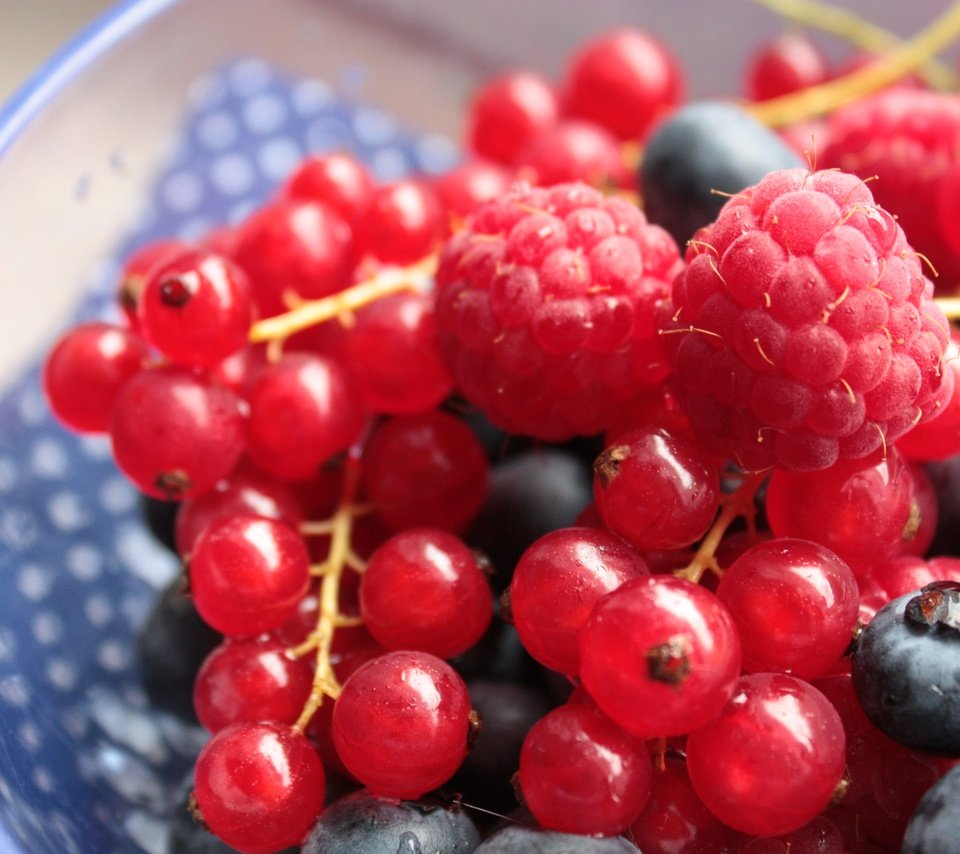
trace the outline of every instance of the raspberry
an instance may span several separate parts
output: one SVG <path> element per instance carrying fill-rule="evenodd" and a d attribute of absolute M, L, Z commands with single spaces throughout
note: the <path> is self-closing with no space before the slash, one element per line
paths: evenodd
<path fill-rule="evenodd" d="M 634 205 L 579 183 L 560 184 L 550 188 L 533 188 L 520 182 L 507 194 L 476 209 L 462 232 L 449 241 L 442 255 L 437 276 L 437 324 L 442 351 L 461 393 L 484 410 L 488 418 L 503 429 L 552 442 L 603 431 L 642 390 L 658 384 L 669 371 L 655 324 L 656 306 L 669 296 L 670 283 L 682 265 L 676 244 L 659 226 L 651 225 Z"/>
<path fill-rule="evenodd" d="M 954 95 L 901 86 L 852 103 L 834 113 L 828 123 L 827 134 L 828 144 L 821 149 L 819 166 L 838 167 L 867 179 L 875 176 L 878 180 L 871 187 L 878 204 L 895 213 L 912 246 L 927 257 L 949 289 L 953 290 L 960 276 L 960 255 L 945 237 L 943 221 L 936 214 L 940 184 L 960 151 L 960 98 Z"/>
<path fill-rule="evenodd" d="M 687 268 L 674 284 L 672 315 L 663 321 L 668 338 L 681 399 L 701 440 L 715 452 L 728 454 L 744 468 L 758 470 L 775 465 L 799 471 L 827 469 L 839 458 L 860 459 L 937 413 L 949 397 L 953 379 L 942 365 L 949 334 L 947 321 L 932 299 L 933 288 L 895 219 L 876 204 L 867 185 L 856 176 L 837 171 L 794 169 L 774 172 L 727 203 L 715 223 L 699 231 L 687 250 Z"/>

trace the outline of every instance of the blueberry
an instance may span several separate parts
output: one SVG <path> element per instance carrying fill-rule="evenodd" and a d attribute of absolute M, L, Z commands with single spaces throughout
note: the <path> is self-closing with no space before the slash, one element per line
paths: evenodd
<path fill-rule="evenodd" d="M 731 103 L 705 101 L 690 104 L 674 112 L 655 129 L 646 146 L 640 172 L 645 211 L 650 221 L 662 226 L 683 246 L 699 228 L 713 221 L 726 201 L 724 194 L 735 194 L 755 184 L 769 172 L 780 169 L 805 166 L 799 155 L 774 132 L 737 105 Z"/>
<path fill-rule="evenodd" d="M 516 825 L 504 828 L 491 836 L 476 850 L 476 854 L 639 854 L 639 849 L 625 838 L 619 837 L 590 837 L 563 833 Z"/>
<path fill-rule="evenodd" d="M 908 824 L 900 854 L 960 854 L 960 765 L 953 768 L 928 790 L 917 806 Z"/>
<path fill-rule="evenodd" d="M 417 854 L 471 854 L 480 842 L 479 832 L 464 811 L 403 801 L 395 801 L 376 798 L 364 789 L 341 798 L 328 806 L 314 827 L 302 849 L 302 854 Z"/>
<path fill-rule="evenodd" d="M 960 756 L 960 629 L 936 620 L 929 624 L 921 619 L 917 605 L 907 606 L 921 594 L 917 591 L 900 597 L 882 608 L 863 632 L 852 660 L 853 684 L 863 709 L 874 724 L 889 737 L 909 748 L 944 755 Z"/>
<path fill-rule="evenodd" d="M 176 555 L 175 533 L 176 519 L 180 506 L 180 502 L 174 501 L 167 501 L 140 493 L 140 504 L 142 516 L 152 536 L 161 544 Z"/>

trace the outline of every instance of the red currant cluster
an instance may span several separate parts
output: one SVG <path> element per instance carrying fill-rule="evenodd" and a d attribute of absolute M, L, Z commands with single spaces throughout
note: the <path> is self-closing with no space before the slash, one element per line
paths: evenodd
<path fill-rule="evenodd" d="M 470 107 L 465 163 L 444 176 L 379 183 L 348 153 L 309 157 L 265 206 L 196 245 L 156 242 L 127 259 L 119 291 L 123 323 L 89 323 L 67 332 L 45 361 L 44 384 L 53 412 L 74 431 L 108 433 L 118 466 L 149 497 L 177 501 L 176 541 L 196 610 L 224 638 L 195 676 L 195 714 L 212 736 L 195 764 L 194 815 L 223 841 L 248 854 L 304 843 L 318 853 L 343 809 L 324 807 L 330 779 L 352 780 L 375 798 L 417 800 L 451 780 L 483 733 L 475 707 L 492 701 L 465 679 L 464 659 L 505 623 L 537 664 L 567 679 L 525 725 L 509 759 L 519 798 L 541 829 L 559 834 L 612 837 L 647 852 L 864 852 L 897 850 L 918 799 L 960 756 L 958 683 L 933 682 L 944 702 L 915 709 L 916 684 L 871 706 L 863 689 L 884 668 L 856 652 L 858 632 L 895 599 L 934 582 L 960 582 L 960 551 L 934 546 L 959 479 L 932 466 L 960 455 L 960 386 L 951 331 L 914 244 L 906 206 L 878 204 L 881 187 L 912 187 L 912 164 L 960 134 L 958 97 L 914 88 L 899 115 L 899 88 L 876 94 L 885 128 L 846 170 L 783 169 L 738 190 L 684 251 L 635 204 L 637 146 L 668 125 L 682 98 L 681 71 L 666 49 L 644 31 L 621 30 L 587 43 L 571 58 L 560 86 L 526 70 L 483 84 Z M 548 524 L 523 544 L 516 564 L 492 568 L 507 580 L 497 608 L 488 560 L 471 549 L 471 523 L 487 505 L 491 477 L 519 436 L 557 444 L 592 435 L 593 501 L 565 525 Z M 796 46 L 767 48 L 751 72 L 761 117 L 803 112 L 822 83 L 824 111 L 855 82 L 856 95 L 925 60 L 926 42 L 827 84 Z M 825 159 L 854 156 L 861 99 L 827 118 Z M 924 625 L 935 660 L 957 659 L 956 626 L 937 618 Z M 879 172 L 876 200 L 860 168 Z M 960 29 L 956 13 L 930 32 Z M 498 517 L 504 537 L 517 518 Z M 934 743 L 917 733 L 944 727 Z"/>

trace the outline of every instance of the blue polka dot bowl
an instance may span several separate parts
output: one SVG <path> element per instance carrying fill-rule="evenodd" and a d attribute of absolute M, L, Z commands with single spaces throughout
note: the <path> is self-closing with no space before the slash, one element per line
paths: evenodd
<path fill-rule="evenodd" d="M 456 161 L 466 101 L 477 82 L 501 68 L 527 66 L 555 76 L 574 45 L 590 35 L 623 22 L 648 26 L 670 43 L 690 72 L 693 94 L 735 91 L 744 53 L 714 46 L 746 44 L 745 20 L 757 41 L 779 29 L 779 22 L 742 0 L 718 3 L 605 0 L 560 5 L 516 0 L 446 3 L 436 0 L 137 0 L 121 4 L 66 46 L 0 112 L 0 384 L 0 796 L 0 851 L 4 854 L 167 854 L 168 821 L 204 736 L 198 728 L 149 704 L 134 643 L 160 591 L 177 576 L 179 564 L 147 533 L 137 493 L 114 468 L 105 438 L 71 436 L 51 419 L 37 381 L 42 353 L 60 331 L 78 320 L 117 317 L 113 296 L 122 259 L 141 244 L 160 237 L 195 238 L 220 224 L 235 222 L 264 200 L 306 152 L 348 148 L 381 179 L 442 171 Z M 902 10 L 897 1 L 864 3 L 872 19 L 890 24 Z M 924 21 L 936 3 L 912 6 L 911 16 Z"/>

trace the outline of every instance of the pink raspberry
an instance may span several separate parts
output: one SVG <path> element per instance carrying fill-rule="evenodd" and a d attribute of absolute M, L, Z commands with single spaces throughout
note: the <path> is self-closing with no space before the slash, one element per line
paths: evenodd
<path fill-rule="evenodd" d="M 834 167 L 857 174 L 864 179 L 876 178 L 871 187 L 877 203 L 895 215 L 913 247 L 928 258 L 938 273 L 938 287 L 952 292 L 960 279 L 960 255 L 945 241 L 940 218 L 935 214 L 939 188 L 943 178 L 960 153 L 960 96 L 909 87 L 895 87 L 853 102 L 834 113 L 827 122 L 827 144 L 821 147 L 817 164 L 822 167 Z"/>
<path fill-rule="evenodd" d="M 838 171 L 778 170 L 727 202 L 716 221 L 696 234 L 687 251 L 687 268 L 674 284 L 671 307 L 661 313 L 679 394 L 697 435 L 713 450 L 727 455 L 744 468 L 756 471 L 776 464 L 793 470 L 820 470 L 841 458 L 860 459 L 942 409 L 952 390 L 952 371 L 942 369 L 949 325 L 932 298 L 933 287 L 895 219 L 876 204 L 868 186 L 856 176 Z"/>
<path fill-rule="evenodd" d="M 543 188 L 520 183 L 504 196 L 481 205 L 443 251 L 437 276 L 437 323 L 442 350 L 461 393 L 503 429 L 553 442 L 604 431 L 641 390 L 661 383 L 669 370 L 655 322 L 657 304 L 669 296 L 670 283 L 682 266 L 678 248 L 666 231 L 649 223 L 636 206 L 621 197 L 608 197 L 581 182 Z"/>

